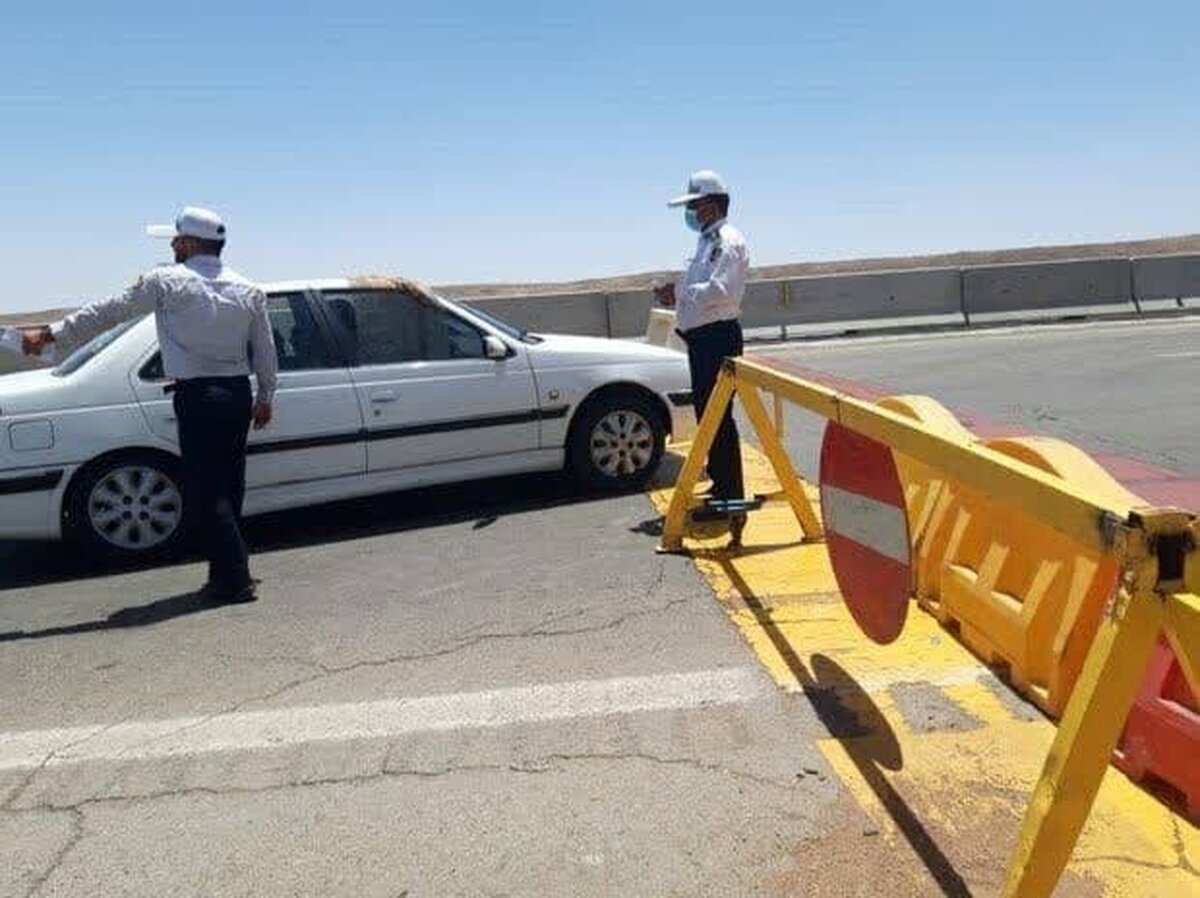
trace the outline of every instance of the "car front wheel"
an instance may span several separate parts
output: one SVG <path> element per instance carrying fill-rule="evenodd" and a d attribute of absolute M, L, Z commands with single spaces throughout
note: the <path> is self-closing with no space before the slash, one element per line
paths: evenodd
<path fill-rule="evenodd" d="M 170 457 L 153 453 L 127 453 L 103 459 L 86 467 L 72 485 L 66 504 L 68 531 L 89 553 L 110 560 L 124 562 L 170 553 L 184 537 L 184 507 L 179 467 Z"/>
<path fill-rule="evenodd" d="M 608 491 L 630 490 L 643 487 L 657 468 L 663 454 L 666 437 L 666 427 L 661 413 L 648 398 L 630 392 L 605 395 L 590 401 L 579 413 L 580 417 L 573 429 L 570 450 L 570 464 L 576 475 L 586 487 Z"/>

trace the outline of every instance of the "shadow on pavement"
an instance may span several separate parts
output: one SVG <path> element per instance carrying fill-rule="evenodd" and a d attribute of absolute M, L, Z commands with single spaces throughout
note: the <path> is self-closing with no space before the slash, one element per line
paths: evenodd
<path fill-rule="evenodd" d="M 808 668 L 769 612 L 731 563 L 728 553 L 714 552 L 704 556 L 720 563 L 723 570 L 796 679 L 831 736 L 840 742 L 856 768 L 936 882 L 942 894 L 951 898 L 970 898 L 971 894 L 965 882 L 912 809 L 887 778 L 885 771 L 897 772 L 903 769 L 902 752 L 894 731 L 876 704 L 851 675 L 833 660 L 821 654 L 812 655 Z"/>
<path fill-rule="evenodd" d="M 27 640 L 32 640 L 108 630 L 137 628 L 163 622 L 178 617 L 223 607 L 222 603 L 203 598 L 198 592 L 189 592 L 154 601 L 144 605 L 127 607 L 114 612 L 104 619 L 31 631 L 18 631 L 0 632 L 0 643 Z"/>
<path fill-rule="evenodd" d="M 246 520 L 243 531 L 252 553 L 325 544 L 437 526 L 473 522 L 472 530 L 482 530 L 500 523 L 506 516 L 610 498 L 615 494 L 584 492 L 564 473 L 552 472 L 483 480 L 384 494 L 252 517 Z M 199 561 L 194 552 L 118 566 L 91 559 L 66 544 L 55 542 L 0 542 L 0 591 Z M 650 488 L 672 481 L 680 462 L 675 456 L 667 455 Z"/>

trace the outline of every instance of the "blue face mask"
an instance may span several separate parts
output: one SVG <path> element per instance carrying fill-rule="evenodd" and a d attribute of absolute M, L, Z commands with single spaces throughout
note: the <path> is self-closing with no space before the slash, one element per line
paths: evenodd
<path fill-rule="evenodd" d="M 699 232 L 703 229 L 696 209 L 690 208 L 685 208 L 685 223 L 688 228 L 695 232 Z"/>

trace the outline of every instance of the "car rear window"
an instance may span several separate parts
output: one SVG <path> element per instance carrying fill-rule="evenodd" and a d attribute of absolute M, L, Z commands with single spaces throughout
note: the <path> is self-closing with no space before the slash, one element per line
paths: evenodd
<path fill-rule="evenodd" d="M 52 375 L 61 377 L 67 376 L 79 370 L 100 354 L 141 319 L 133 319 L 117 325 L 76 349 L 53 370 Z"/>

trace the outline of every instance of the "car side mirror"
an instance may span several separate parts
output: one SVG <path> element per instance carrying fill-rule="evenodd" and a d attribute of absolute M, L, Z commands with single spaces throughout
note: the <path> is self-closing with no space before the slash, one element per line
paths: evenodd
<path fill-rule="evenodd" d="M 502 360 L 508 358 L 511 353 L 509 347 L 499 338 L 493 335 L 484 335 L 484 353 L 486 358 L 493 360 Z"/>

